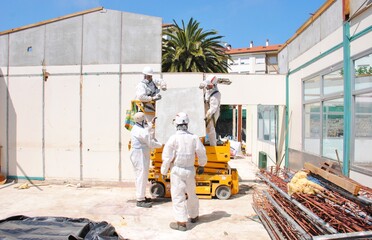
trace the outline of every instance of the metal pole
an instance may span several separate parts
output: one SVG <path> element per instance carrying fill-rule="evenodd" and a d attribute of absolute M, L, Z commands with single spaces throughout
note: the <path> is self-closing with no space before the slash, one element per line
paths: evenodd
<path fill-rule="evenodd" d="M 288 221 L 291 226 L 301 234 L 301 236 L 305 238 L 306 239 L 311 239 L 312 237 L 308 234 L 306 232 L 292 217 L 285 212 L 285 210 L 280 207 L 271 196 L 268 192 L 264 190 L 263 193 L 275 209 Z"/>
<path fill-rule="evenodd" d="M 350 155 L 351 121 L 351 106 L 352 98 L 351 83 L 351 79 L 350 48 L 350 25 L 348 21 L 345 21 L 343 25 L 343 51 L 344 59 L 343 57 L 344 77 L 344 128 L 343 133 L 344 131 L 343 138 L 343 175 L 349 177 L 350 161 Z"/>
<path fill-rule="evenodd" d="M 321 226 L 324 226 L 326 230 L 333 234 L 336 233 L 338 233 L 338 231 L 331 226 L 322 219 L 320 218 L 315 214 L 296 200 L 292 198 L 286 193 L 281 189 L 260 173 L 257 173 L 258 176 L 266 182 L 273 188 L 278 192 L 284 197 L 295 205 L 304 212 L 314 221 Z"/>

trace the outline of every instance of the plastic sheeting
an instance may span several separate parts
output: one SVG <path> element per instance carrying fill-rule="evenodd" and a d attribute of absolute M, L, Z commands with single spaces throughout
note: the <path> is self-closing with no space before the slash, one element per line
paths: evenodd
<path fill-rule="evenodd" d="M 94 222 L 84 218 L 49 217 L 30 217 L 19 215 L 0 220 L 0 239 L 13 240 L 25 239 L 52 240 L 58 240 L 62 239 L 75 240 L 85 239 L 94 240 L 120 240 L 124 239 L 117 233 L 112 225 L 104 221 L 100 222 Z"/>

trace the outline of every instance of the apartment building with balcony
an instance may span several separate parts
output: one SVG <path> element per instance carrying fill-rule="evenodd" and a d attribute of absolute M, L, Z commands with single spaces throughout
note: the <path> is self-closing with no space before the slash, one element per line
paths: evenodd
<path fill-rule="evenodd" d="M 231 56 L 232 61 L 229 60 L 229 67 L 230 65 L 229 73 L 255 74 L 278 74 L 278 51 L 282 45 L 280 44 L 273 45 L 269 45 L 269 41 L 267 40 L 265 46 L 253 46 L 252 40 L 249 47 L 245 48 L 231 48 L 228 44 L 226 47 L 226 53 Z"/>

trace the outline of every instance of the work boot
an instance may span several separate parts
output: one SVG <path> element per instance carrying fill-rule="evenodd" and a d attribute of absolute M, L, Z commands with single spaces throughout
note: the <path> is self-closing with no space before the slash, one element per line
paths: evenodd
<path fill-rule="evenodd" d="M 198 215 L 197 217 L 193 218 L 190 219 L 191 223 L 196 223 L 199 219 Z"/>
<path fill-rule="evenodd" d="M 145 202 L 152 202 L 152 199 L 150 198 L 145 197 Z"/>
<path fill-rule="evenodd" d="M 152 207 L 152 203 L 150 202 L 146 202 L 146 200 L 142 200 L 144 201 L 137 201 L 136 207 L 137 205 L 137 207 L 150 208 Z"/>
<path fill-rule="evenodd" d="M 184 222 L 171 222 L 169 226 L 170 226 L 171 229 L 182 231 L 186 231 L 187 230 L 186 223 Z"/>

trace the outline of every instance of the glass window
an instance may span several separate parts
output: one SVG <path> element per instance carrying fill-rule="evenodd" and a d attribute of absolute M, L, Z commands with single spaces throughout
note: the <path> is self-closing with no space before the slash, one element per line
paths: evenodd
<path fill-rule="evenodd" d="M 319 80 L 321 80 L 320 76 L 317 76 L 313 78 L 305 81 L 304 84 L 304 100 L 306 101 L 308 100 L 320 98 L 320 94 L 321 84 L 320 86 L 321 81 Z"/>
<path fill-rule="evenodd" d="M 259 109 L 258 112 L 258 139 L 262 140 L 264 139 L 263 134 L 263 129 L 264 125 L 263 118 L 263 111 L 262 113 Z"/>
<path fill-rule="evenodd" d="M 343 129 L 344 123 L 343 117 L 344 107 L 343 98 L 339 98 L 334 100 L 326 101 L 323 104 L 323 151 L 322 155 L 329 158 L 333 159 L 337 159 L 336 150 L 338 151 L 338 155 L 342 162 L 343 150 Z"/>
<path fill-rule="evenodd" d="M 354 64 L 355 68 L 355 90 L 365 89 L 368 88 L 372 87 L 372 53 L 368 55 L 363 57 L 356 60 L 355 60 Z"/>
<path fill-rule="evenodd" d="M 265 58 L 263 57 L 256 57 L 256 64 L 265 64 Z"/>
<path fill-rule="evenodd" d="M 355 136 L 358 137 L 368 137 L 372 138 L 372 93 L 361 95 L 356 96 L 355 101 Z"/>
<path fill-rule="evenodd" d="M 323 77 L 324 91 L 324 95 L 330 94 L 332 93 L 343 92 L 343 70 L 341 69 L 325 75 Z"/>
<path fill-rule="evenodd" d="M 258 139 L 261 140 L 266 141 L 275 142 L 276 132 L 276 116 L 275 107 L 273 106 L 269 106 L 259 105 L 258 108 Z"/>
<path fill-rule="evenodd" d="M 354 158 L 353 165 L 365 168 L 372 170 L 372 147 L 371 149 L 372 143 L 372 93 L 361 95 L 357 95 L 355 98 L 355 145 Z"/>
<path fill-rule="evenodd" d="M 319 155 L 320 153 L 320 146 L 321 128 L 320 107 L 320 103 L 317 103 L 313 104 L 306 104 L 305 107 L 304 131 L 305 139 L 304 144 L 304 149 L 305 151 Z"/>
<path fill-rule="evenodd" d="M 263 113 L 263 121 L 264 119 L 263 132 L 264 140 L 269 140 L 270 130 L 270 115 L 269 117 L 270 112 L 269 110 L 265 110 Z"/>
<path fill-rule="evenodd" d="M 277 57 L 278 56 L 270 56 L 269 59 L 269 64 L 278 64 Z"/>
<path fill-rule="evenodd" d="M 271 142 L 275 142 L 276 130 L 276 125 L 275 112 L 274 107 L 272 110 L 271 108 L 269 119 L 270 117 L 270 123 L 269 127 L 270 125 L 269 139 Z"/>

